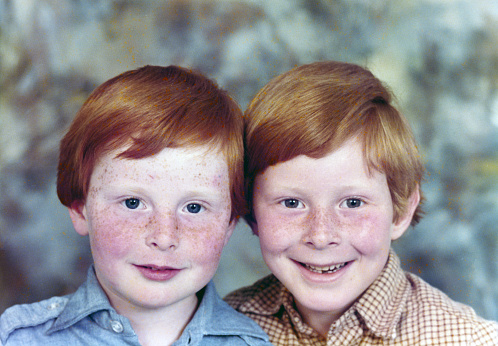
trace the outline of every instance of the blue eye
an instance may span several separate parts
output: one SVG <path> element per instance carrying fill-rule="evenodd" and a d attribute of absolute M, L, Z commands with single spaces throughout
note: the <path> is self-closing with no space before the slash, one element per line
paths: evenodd
<path fill-rule="evenodd" d="M 345 201 L 347 209 L 348 208 L 357 208 L 363 205 L 364 202 L 362 200 L 355 198 L 350 198 Z"/>
<path fill-rule="evenodd" d="M 190 213 L 199 213 L 202 209 L 203 208 L 200 204 L 196 203 L 191 203 L 186 206 L 187 211 Z"/>
<path fill-rule="evenodd" d="M 124 201 L 125 202 L 125 206 L 130 209 L 137 209 L 140 205 L 140 200 L 135 198 L 129 198 Z"/>
<path fill-rule="evenodd" d="M 282 200 L 283 205 L 288 208 L 299 208 L 301 206 L 301 202 L 299 200 L 295 199 L 287 199 L 283 201 Z"/>

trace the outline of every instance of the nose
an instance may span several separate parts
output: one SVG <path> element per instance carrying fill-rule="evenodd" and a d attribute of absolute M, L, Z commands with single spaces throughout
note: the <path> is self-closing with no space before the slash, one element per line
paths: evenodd
<path fill-rule="evenodd" d="M 171 250 L 175 250 L 179 245 L 179 224 L 176 215 L 170 212 L 161 215 L 157 214 L 151 217 L 151 219 L 147 225 L 147 231 L 146 242 L 148 246 L 162 251 Z"/>
<path fill-rule="evenodd" d="M 324 249 L 330 246 L 334 246 L 340 244 L 341 241 L 339 225 L 335 220 L 335 216 L 333 211 L 329 211 L 325 208 L 315 209 L 312 213 L 310 213 L 307 220 L 306 231 L 303 238 L 303 241 L 306 245 L 315 249 Z"/>

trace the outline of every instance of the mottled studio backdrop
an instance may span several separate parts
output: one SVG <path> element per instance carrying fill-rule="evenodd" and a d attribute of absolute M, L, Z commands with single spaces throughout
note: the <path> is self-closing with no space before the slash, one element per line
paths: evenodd
<path fill-rule="evenodd" d="M 367 66 L 391 87 L 398 99 L 398 103 L 413 125 L 429 172 L 423 187 L 427 199 L 425 220 L 395 245 L 405 268 L 418 274 L 456 300 L 471 304 L 482 316 L 498 320 L 498 3 L 494 0 L 321 0 L 247 0 L 243 1 L 187 0 L 156 1 L 134 0 L 0 0 L 0 312 L 14 303 L 28 302 L 71 292 L 82 282 L 91 261 L 86 238 L 81 238 L 74 232 L 66 211 L 59 203 L 54 192 L 58 142 L 82 102 L 97 85 L 121 72 L 147 64 L 176 64 L 197 68 L 230 90 L 242 107 L 273 76 L 300 64 L 327 59 L 355 62 Z M 241 223 L 225 251 L 216 279 L 220 294 L 251 283 L 269 271 L 261 259 L 256 237 Z"/>

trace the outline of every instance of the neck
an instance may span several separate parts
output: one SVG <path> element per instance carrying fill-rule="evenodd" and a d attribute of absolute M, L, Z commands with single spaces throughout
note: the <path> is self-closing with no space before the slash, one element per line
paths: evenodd
<path fill-rule="evenodd" d="M 343 312 L 338 313 L 329 311 L 323 312 L 310 310 L 296 301 L 296 307 L 303 319 L 303 321 L 311 327 L 323 337 L 326 339 L 331 326 L 335 321 L 339 319 Z"/>
<path fill-rule="evenodd" d="M 154 309 L 131 307 L 126 308 L 122 306 L 117 311 L 122 315 L 128 318 L 134 330 L 137 335 L 141 345 L 170 345 L 180 337 L 183 331 L 194 315 L 198 305 L 197 297 L 193 295 L 181 301 L 165 307 Z"/>

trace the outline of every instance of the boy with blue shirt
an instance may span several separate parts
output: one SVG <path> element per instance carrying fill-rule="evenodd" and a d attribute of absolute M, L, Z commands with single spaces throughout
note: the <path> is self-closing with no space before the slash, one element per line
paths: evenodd
<path fill-rule="evenodd" d="M 68 208 L 76 232 L 89 238 L 94 263 L 89 270 L 86 282 L 73 294 L 30 304 L 11 307 L 0 317 L 0 345 L 7 345 L 211 345 L 269 345 L 268 338 L 253 321 L 235 311 L 219 298 L 211 280 L 216 270 L 223 247 L 228 242 L 239 216 L 246 210 L 243 195 L 243 127 L 241 113 L 236 103 L 213 82 L 198 73 L 174 66 L 164 67 L 146 66 L 139 69 L 126 72 L 100 85 L 83 105 L 61 143 L 57 184 L 58 199 Z"/>

